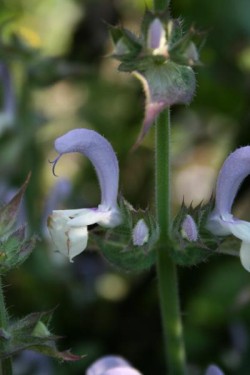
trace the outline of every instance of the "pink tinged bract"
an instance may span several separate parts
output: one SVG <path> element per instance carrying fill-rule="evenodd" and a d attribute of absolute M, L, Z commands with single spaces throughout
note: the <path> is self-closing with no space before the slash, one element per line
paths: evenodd
<path fill-rule="evenodd" d="M 250 173 L 250 146 L 246 146 L 238 149 L 229 155 L 229 156 L 225 161 L 219 173 L 216 186 L 215 207 L 209 217 L 207 224 L 207 228 L 216 235 L 220 236 L 233 235 L 243 241 L 240 250 L 240 257 L 243 267 L 250 272 L 250 222 L 238 219 L 233 216 L 231 211 L 233 203 L 240 186 L 243 181 Z"/>
<path fill-rule="evenodd" d="M 164 109 L 169 107 L 174 104 L 189 104 L 194 96 L 195 88 L 195 75 L 191 67 L 177 64 L 167 60 L 166 62 L 160 65 L 153 65 L 142 72 L 134 71 L 133 75 L 141 81 L 146 97 L 145 114 L 142 127 L 140 133 L 136 142 L 135 147 L 139 145 L 157 117 Z"/>
<path fill-rule="evenodd" d="M 121 215 L 117 204 L 117 200 L 119 176 L 119 170 L 117 158 L 111 145 L 107 140 L 95 131 L 86 129 L 75 129 L 56 139 L 55 144 L 55 148 L 59 155 L 53 163 L 53 172 L 59 159 L 66 153 L 79 152 L 89 158 L 93 165 L 96 171 L 101 190 L 101 202 L 96 208 L 65 210 L 54 210 L 48 221 L 48 228 L 54 243 L 58 251 L 69 257 L 70 261 L 87 247 L 88 233 L 87 226 L 96 223 L 105 227 L 115 227 L 121 223 Z"/>

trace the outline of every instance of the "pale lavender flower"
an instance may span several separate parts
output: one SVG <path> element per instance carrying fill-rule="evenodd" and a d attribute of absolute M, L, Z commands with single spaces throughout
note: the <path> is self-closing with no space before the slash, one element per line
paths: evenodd
<path fill-rule="evenodd" d="M 96 361 L 87 369 L 86 374 L 87 375 L 143 375 L 131 366 L 128 362 L 121 357 L 117 356 L 104 356 Z"/>
<path fill-rule="evenodd" d="M 213 364 L 209 366 L 206 370 L 205 375 L 224 375 L 224 374 L 220 369 L 219 367 Z"/>
<path fill-rule="evenodd" d="M 133 243 L 134 246 L 142 246 L 146 243 L 147 243 L 149 236 L 149 229 L 147 225 L 144 220 L 145 219 L 140 219 L 137 223 L 133 229 L 132 235 Z"/>
<path fill-rule="evenodd" d="M 3 89 L 3 108 L 1 112 L 0 113 L 0 133 L 4 131 L 7 128 L 12 126 L 14 122 L 15 116 L 15 94 L 14 96 L 12 81 L 10 73 L 8 68 L 6 64 L 2 62 L 0 64 L 0 84 L 2 85 Z"/>
<path fill-rule="evenodd" d="M 109 142 L 103 137 L 95 131 L 86 129 L 75 129 L 56 139 L 55 144 L 55 148 L 59 155 L 53 163 L 53 172 L 60 157 L 66 153 L 79 152 L 85 155 L 92 163 L 96 171 L 101 190 L 101 202 L 96 208 L 64 210 L 54 210 L 48 221 L 48 227 L 53 241 L 58 251 L 67 256 L 71 262 L 72 258 L 79 254 L 86 248 L 88 239 L 88 233 L 87 226 L 96 223 L 104 227 L 115 227 L 121 223 L 121 214 L 117 204 L 119 172 L 118 162 L 113 149 Z"/>
<path fill-rule="evenodd" d="M 236 237 L 242 240 L 240 251 L 240 257 L 243 267 L 248 271 L 250 271 L 250 222 L 238 219 L 233 216 L 231 211 L 232 209 L 233 202 L 240 186 L 243 181 L 250 173 L 250 146 L 246 146 L 238 149 L 229 155 L 229 156 L 225 161 L 219 173 L 216 188 L 215 207 L 210 215 L 207 224 L 207 228 L 214 234 L 224 236 L 232 234 Z"/>
<path fill-rule="evenodd" d="M 191 242 L 193 242 L 197 241 L 198 236 L 198 232 L 196 224 L 194 220 L 191 215 L 186 215 L 186 216 L 182 224 L 181 233 L 183 237 L 184 238 Z"/>

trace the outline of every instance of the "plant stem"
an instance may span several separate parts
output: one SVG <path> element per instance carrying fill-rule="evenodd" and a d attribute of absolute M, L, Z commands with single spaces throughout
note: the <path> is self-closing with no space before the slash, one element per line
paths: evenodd
<path fill-rule="evenodd" d="M 166 10 L 169 5 L 170 1 L 171 0 L 154 0 L 154 10 L 157 11 L 162 11 Z"/>
<path fill-rule="evenodd" d="M 7 313 L 5 305 L 1 276 L 0 277 L 0 329 L 5 330 L 7 330 L 8 326 L 8 322 Z M 12 363 L 11 358 L 8 358 L 1 360 L 0 369 L 0 374 L 3 375 L 12 375 Z M 5 345 L 4 338 L 0 338 L 0 349 L 3 350 L 5 349 Z"/>
<path fill-rule="evenodd" d="M 169 254 L 169 248 L 171 244 L 169 237 L 170 233 L 170 223 L 171 219 L 170 206 L 170 110 L 166 110 L 159 115 L 156 127 L 156 141 L 155 145 L 156 161 L 156 201 L 157 217 L 160 229 L 160 234 L 159 247 L 157 253 L 157 269 L 159 288 L 160 301 L 165 343 L 165 351 L 168 363 L 169 375 L 184 375 L 186 371 L 185 366 L 185 352 L 180 312 L 177 279 L 177 272 L 176 267 Z"/>

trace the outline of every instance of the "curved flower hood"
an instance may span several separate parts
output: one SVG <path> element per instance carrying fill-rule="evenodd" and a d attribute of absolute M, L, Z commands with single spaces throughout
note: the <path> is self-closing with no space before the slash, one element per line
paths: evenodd
<path fill-rule="evenodd" d="M 121 215 L 117 204 L 117 200 L 119 176 L 119 170 L 117 158 L 111 145 L 107 140 L 95 131 L 87 129 L 75 129 L 56 139 L 55 144 L 55 148 L 59 155 L 53 162 L 53 173 L 57 162 L 62 156 L 67 153 L 79 152 L 86 156 L 92 163 L 96 171 L 101 190 L 101 202 L 96 208 L 65 210 L 54 210 L 48 221 L 48 227 L 53 241 L 58 251 L 69 257 L 70 261 L 77 255 L 83 251 L 87 247 L 88 233 L 87 226 L 96 223 L 105 227 L 115 227 L 121 223 Z"/>
<path fill-rule="evenodd" d="M 206 370 L 205 375 L 224 375 L 224 374 L 219 367 L 213 364 L 211 364 Z"/>
<path fill-rule="evenodd" d="M 242 242 L 240 250 L 240 257 L 243 267 L 250 272 L 250 222 L 240 220 L 234 217 L 231 212 L 233 203 L 236 195 L 242 182 L 250 173 L 250 146 L 246 146 L 238 149 L 229 155 L 229 156 L 225 161 L 219 173 L 216 188 L 215 207 L 210 215 L 207 223 L 207 227 L 213 234 L 223 236 L 231 234 L 243 241 Z"/>

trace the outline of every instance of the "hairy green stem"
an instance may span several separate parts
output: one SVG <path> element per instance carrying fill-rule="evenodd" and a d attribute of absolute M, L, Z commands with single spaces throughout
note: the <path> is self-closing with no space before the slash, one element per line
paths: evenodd
<path fill-rule="evenodd" d="M 154 0 L 154 10 L 157 11 L 164 11 L 169 6 L 170 0 Z"/>
<path fill-rule="evenodd" d="M 2 283 L 1 276 L 0 277 L 0 329 L 4 331 L 3 332 L 7 330 L 8 328 L 8 321 L 7 312 L 6 310 L 4 296 Z M 8 358 L 1 360 L 0 369 L 0 374 L 3 375 L 12 375 L 12 363 L 11 358 Z M 5 339 L 1 337 L 0 342 L 0 349 L 1 351 L 5 349 Z"/>
<path fill-rule="evenodd" d="M 166 356 L 168 365 L 169 375 L 183 375 L 186 373 L 185 364 L 185 350 L 183 337 L 181 317 L 180 314 L 176 266 L 170 256 L 169 252 L 171 244 L 170 239 L 170 223 L 171 219 L 170 206 L 170 110 L 166 110 L 159 115 L 156 127 L 156 141 L 155 146 L 156 160 L 156 179 L 156 203 L 157 217 L 160 229 L 160 234 L 159 247 L 157 253 L 157 270 L 161 311 L 164 334 Z"/>

